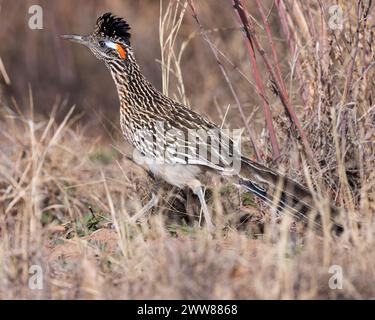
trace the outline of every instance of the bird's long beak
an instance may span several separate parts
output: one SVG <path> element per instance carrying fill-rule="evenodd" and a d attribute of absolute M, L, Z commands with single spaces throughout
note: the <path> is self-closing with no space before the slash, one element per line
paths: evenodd
<path fill-rule="evenodd" d="M 87 46 L 89 41 L 88 40 L 88 36 L 70 35 L 62 35 L 61 38 L 75 42 L 82 44 L 86 46 Z"/>

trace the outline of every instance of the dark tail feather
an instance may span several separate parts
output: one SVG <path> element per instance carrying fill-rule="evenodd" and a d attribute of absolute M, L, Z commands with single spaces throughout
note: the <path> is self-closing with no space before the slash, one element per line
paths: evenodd
<path fill-rule="evenodd" d="M 247 190 L 271 206 L 275 206 L 278 211 L 287 213 L 293 216 L 297 221 L 301 220 L 307 223 L 311 221 L 314 228 L 318 230 L 322 228 L 321 214 L 316 209 L 312 193 L 306 188 L 300 184 L 265 167 L 246 158 L 242 158 L 242 164 L 239 183 Z M 334 218 L 338 215 L 338 211 L 336 207 L 331 206 L 330 211 L 330 216 L 332 223 L 332 231 L 338 235 L 342 233 L 343 229 L 342 225 L 334 222 Z M 316 212 L 316 218 L 312 222 L 311 214 Z"/>

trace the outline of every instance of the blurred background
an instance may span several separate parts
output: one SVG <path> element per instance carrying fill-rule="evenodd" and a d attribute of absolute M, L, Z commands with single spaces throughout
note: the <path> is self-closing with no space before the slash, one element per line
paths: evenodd
<path fill-rule="evenodd" d="M 0 0 L 0 36 L 2 40 L 0 54 L 10 78 L 11 84 L 8 89 L 17 100 L 21 109 L 28 108 L 28 85 L 33 91 L 35 109 L 40 113 L 48 115 L 56 101 L 65 101 L 63 108 L 59 108 L 58 117 L 61 119 L 72 105 L 76 106 L 76 112 L 82 115 L 82 121 L 99 129 L 105 123 L 118 124 L 118 100 L 114 84 L 109 73 L 104 64 L 99 61 L 84 47 L 62 40 L 59 36 L 63 34 L 88 34 L 92 32 L 98 16 L 108 11 L 125 18 L 132 28 L 132 45 L 135 49 L 137 59 L 144 74 L 157 88 L 161 89 L 161 75 L 159 29 L 160 2 L 164 11 L 170 1 L 146 0 L 129 0 L 85 1 L 81 0 L 51 1 L 19 1 Z M 177 53 L 182 44 L 187 44 L 181 59 L 181 68 L 187 97 L 191 106 L 207 115 L 216 122 L 220 122 L 229 104 L 234 106 L 234 100 L 207 43 L 203 39 L 189 7 L 186 10 L 175 45 Z M 222 59 L 248 116 L 255 110 L 258 100 L 253 87 L 248 81 L 252 79 L 248 55 L 242 34 L 230 1 L 226 0 L 195 0 L 198 14 L 212 41 L 231 62 Z M 30 5 L 39 4 L 43 9 L 43 30 L 31 30 L 28 26 Z M 272 22 L 273 12 L 269 15 L 275 42 L 281 53 L 285 45 L 279 35 L 279 25 Z M 232 127 L 243 127 L 236 107 L 230 107 L 227 116 Z M 172 75 L 169 96 L 175 96 L 177 91 Z M 259 118 L 259 124 L 263 126 L 265 119 Z M 253 7 L 249 5 L 250 12 Z"/>

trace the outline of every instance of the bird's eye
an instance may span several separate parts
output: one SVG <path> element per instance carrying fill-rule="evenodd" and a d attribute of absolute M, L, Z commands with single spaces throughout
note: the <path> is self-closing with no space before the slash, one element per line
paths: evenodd
<path fill-rule="evenodd" d="M 101 46 L 102 48 L 105 47 L 105 42 L 103 41 L 99 41 L 100 48 Z"/>

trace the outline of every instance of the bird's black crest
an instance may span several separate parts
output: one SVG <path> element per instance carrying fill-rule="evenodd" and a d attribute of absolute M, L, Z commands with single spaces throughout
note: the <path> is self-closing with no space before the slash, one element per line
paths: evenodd
<path fill-rule="evenodd" d="M 114 16 L 109 12 L 104 14 L 97 19 L 95 33 L 96 34 L 108 37 L 114 39 L 120 39 L 124 41 L 128 45 L 130 45 L 130 40 L 131 34 L 129 33 L 130 27 L 128 23 L 124 19 Z"/>

